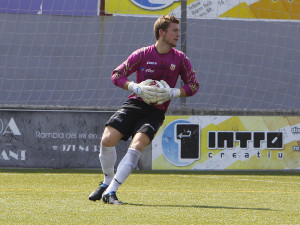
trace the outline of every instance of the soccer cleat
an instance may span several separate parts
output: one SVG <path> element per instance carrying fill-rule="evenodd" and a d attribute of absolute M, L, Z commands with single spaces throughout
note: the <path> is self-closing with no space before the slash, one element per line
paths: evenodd
<path fill-rule="evenodd" d="M 103 201 L 104 203 L 113 204 L 118 204 L 116 205 L 124 204 L 120 201 L 119 201 L 117 197 L 115 192 L 111 192 L 111 193 L 106 194 L 102 196 Z"/>
<path fill-rule="evenodd" d="M 97 200 L 101 200 L 102 195 L 107 188 L 108 187 L 104 187 L 100 186 L 104 183 L 102 182 L 101 182 L 99 187 L 89 195 L 89 200 L 95 201 Z"/>

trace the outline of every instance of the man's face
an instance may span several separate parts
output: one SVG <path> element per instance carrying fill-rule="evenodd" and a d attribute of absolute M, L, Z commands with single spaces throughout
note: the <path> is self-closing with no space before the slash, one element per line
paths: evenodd
<path fill-rule="evenodd" d="M 163 31 L 162 39 L 164 42 L 172 47 L 176 47 L 177 46 L 177 42 L 180 36 L 180 29 L 179 25 L 175 23 L 171 23 L 166 31 Z"/>

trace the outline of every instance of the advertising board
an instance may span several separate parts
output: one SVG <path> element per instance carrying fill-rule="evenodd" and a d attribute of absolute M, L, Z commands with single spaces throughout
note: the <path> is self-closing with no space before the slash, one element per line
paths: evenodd
<path fill-rule="evenodd" d="M 264 0 L 203 0 L 187 0 L 187 18 L 204 19 L 229 18 L 242 19 L 260 19 L 293 20 L 299 20 L 300 16 L 299 12 L 300 6 L 300 0 L 296 0 L 290 1 L 286 0 L 282 1 Z M 110 14 L 117 15 L 126 15 L 151 16 L 169 14 L 175 15 L 180 18 L 181 16 L 181 0 L 163 0 L 165 1 L 157 0 L 111 0 L 106 2 L 105 11 Z"/>
<path fill-rule="evenodd" d="M 300 117 L 266 116 L 167 116 L 165 121 L 152 143 L 152 169 L 155 170 L 259 170 L 300 170 Z"/>
<path fill-rule="evenodd" d="M 101 137 L 106 122 L 114 112 L 76 111 L 34 111 L 12 110 L 0 110 L 0 167 L 44 168 L 100 168 L 99 157 L 99 152 Z M 122 142 L 118 148 L 118 161 L 126 152 L 128 147 L 127 143 Z"/>

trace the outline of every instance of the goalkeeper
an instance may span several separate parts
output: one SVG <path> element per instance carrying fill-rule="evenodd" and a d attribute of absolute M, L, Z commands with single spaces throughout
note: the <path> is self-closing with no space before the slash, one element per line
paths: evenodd
<path fill-rule="evenodd" d="M 150 144 L 159 128 L 162 124 L 164 120 L 166 112 L 172 98 L 194 96 L 198 90 L 199 84 L 190 62 L 184 53 L 175 49 L 180 35 L 179 20 L 175 17 L 171 15 L 166 15 L 158 18 L 154 25 L 154 33 L 156 40 L 155 44 L 139 49 L 134 52 L 120 65 L 112 72 L 112 82 L 119 87 L 132 92 L 121 108 L 107 121 L 102 137 L 99 158 L 104 176 L 104 180 L 97 189 L 90 194 L 89 199 L 94 201 L 102 199 L 105 203 L 114 204 L 123 204 L 117 198 L 116 193 L 119 187 L 131 173 L 136 166 L 144 148 Z M 116 174 L 114 174 L 114 167 L 117 157 L 115 145 L 121 140 L 128 140 L 129 136 L 132 138 L 128 151 L 120 162 L 117 168 Z M 148 86 L 153 80 L 162 82 L 163 87 Z M 185 84 L 180 88 L 175 88 L 179 75 Z M 136 83 L 128 81 L 128 76 L 136 72 Z"/>

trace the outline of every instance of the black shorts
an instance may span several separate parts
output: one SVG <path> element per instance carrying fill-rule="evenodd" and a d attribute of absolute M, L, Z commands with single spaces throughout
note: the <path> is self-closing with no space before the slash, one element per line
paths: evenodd
<path fill-rule="evenodd" d="M 116 113 L 110 118 L 106 124 L 113 127 L 125 136 L 121 140 L 127 141 L 129 137 L 134 135 L 139 132 L 147 134 L 151 142 L 155 135 L 162 124 L 165 118 L 165 112 L 149 105 L 142 101 L 134 99 L 128 99 Z"/>

